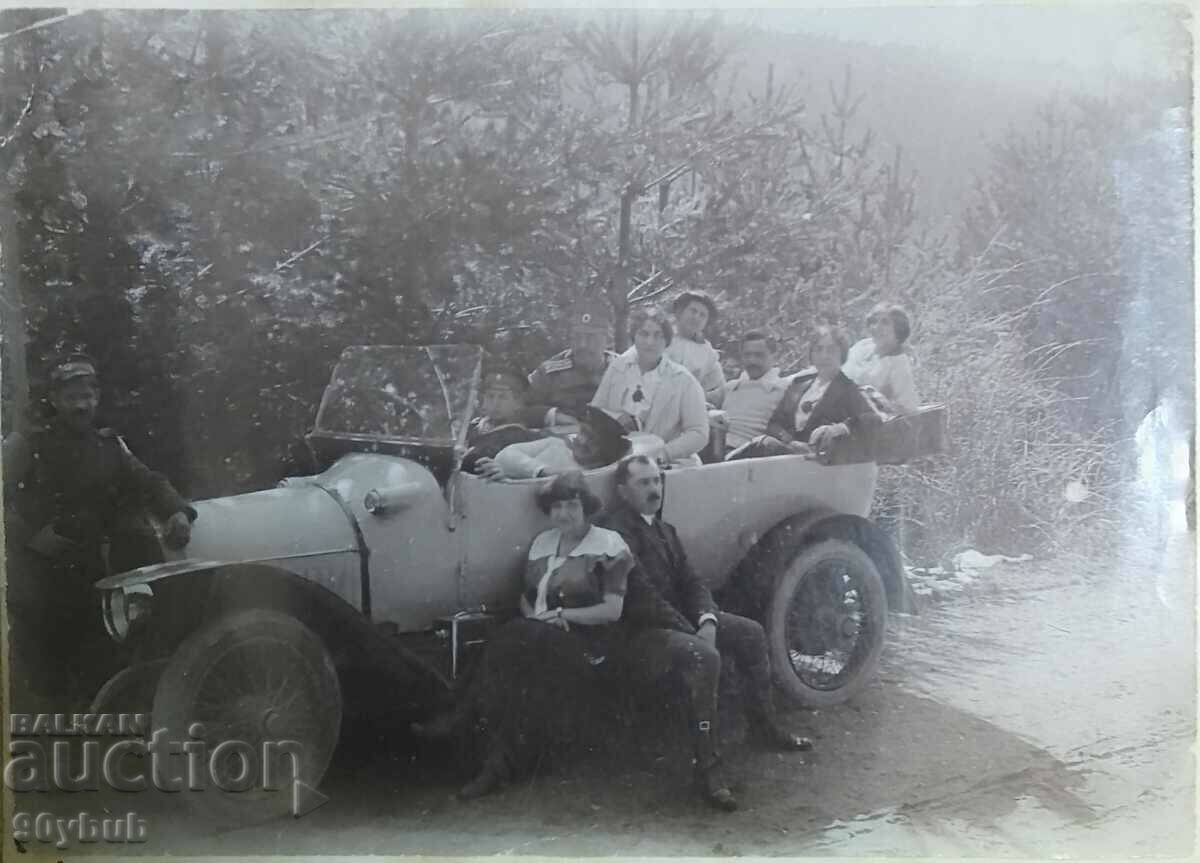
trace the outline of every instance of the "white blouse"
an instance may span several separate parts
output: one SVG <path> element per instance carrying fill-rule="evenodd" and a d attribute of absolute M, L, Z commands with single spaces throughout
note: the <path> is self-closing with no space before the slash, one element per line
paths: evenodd
<path fill-rule="evenodd" d="M 796 411 L 794 417 L 794 428 L 798 431 L 804 429 L 816 405 L 824 395 L 830 382 L 815 378 L 806 391 L 797 403 Z"/>
<path fill-rule="evenodd" d="M 919 406 L 919 399 L 913 378 L 912 358 L 905 352 L 883 356 L 876 352 L 873 338 L 867 338 L 860 341 L 851 348 L 846 362 L 841 370 L 859 386 L 869 386 L 874 388 L 900 412 L 905 413 L 915 411 Z"/>
<path fill-rule="evenodd" d="M 622 383 L 622 399 L 621 410 L 635 418 L 641 430 L 661 379 L 658 366 L 644 373 L 635 361 L 624 372 L 624 379 Z"/>

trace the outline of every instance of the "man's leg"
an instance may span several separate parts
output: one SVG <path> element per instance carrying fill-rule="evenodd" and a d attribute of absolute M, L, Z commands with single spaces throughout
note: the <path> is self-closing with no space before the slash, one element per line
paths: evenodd
<path fill-rule="evenodd" d="M 642 684 L 654 684 L 667 677 L 680 681 L 685 689 L 688 702 L 689 724 L 696 764 L 698 781 L 705 799 L 714 806 L 727 811 L 735 809 L 737 804 L 721 769 L 716 733 L 717 697 L 721 660 L 719 652 L 707 642 L 693 635 L 665 629 L 648 629 L 635 634 L 624 646 L 624 662 L 632 681 Z"/>
<path fill-rule="evenodd" d="M 56 610 L 54 587 L 59 583 L 57 570 L 51 562 L 25 549 L 10 549 L 7 564 L 7 609 L 9 633 L 11 703 L 7 706 L 11 712 L 29 713 L 46 712 L 66 712 L 71 706 L 64 701 L 64 692 L 69 688 L 60 645 L 64 638 L 70 639 L 73 634 L 70 629 L 62 629 Z"/>
<path fill-rule="evenodd" d="M 773 697 L 773 682 L 765 632 L 760 624 L 752 619 L 725 612 L 718 612 L 717 645 L 721 653 L 732 657 L 748 680 L 747 709 L 752 732 L 764 743 L 775 748 L 790 750 L 811 750 L 813 746 L 810 740 L 787 731 L 779 721 Z"/>

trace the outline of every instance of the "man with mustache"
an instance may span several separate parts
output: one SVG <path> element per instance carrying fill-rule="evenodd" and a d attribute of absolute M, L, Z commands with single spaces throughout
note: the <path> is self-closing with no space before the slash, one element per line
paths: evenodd
<path fill-rule="evenodd" d="M 674 527 L 657 516 L 663 500 L 662 472 L 656 463 L 643 455 L 632 455 L 619 462 L 614 479 L 620 502 L 597 523 L 620 534 L 639 562 L 629 577 L 622 620 L 633 633 L 621 653 L 632 677 L 640 683 L 658 683 L 669 677 L 680 681 L 686 687 L 697 780 L 702 795 L 712 806 L 729 812 L 738 806 L 722 769 L 715 726 L 721 659 L 732 658 L 749 681 L 748 715 L 752 732 L 764 745 L 783 750 L 811 750 L 812 742 L 781 727 L 772 698 L 773 686 L 764 630 L 756 621 L 718 610 L 707 586 L 692 569 Z"/>
<path fill-rule="evenodd" d="M 98 595 L 91 584 L 107 573 L 151 562 L 158 552 L 147 529 L 138 530 L 131 517 L 145 509 L 164 521 L 164 541 L 172 549 L 186 546 L 196 513 L 164 477 L 139 462 L 113 430 L 94 427 L 99 398 L 95 363 L 86 354 L 70 353 L 50 369 L 48 400 L 52 413 L 44 427 L 8 437 L 2 446 L 9 613 L 14 699 L 66 699 L 46 706 L 63 709 L 93 694 L 111 645 L 103 630 Z M 137 559 L 149 553 L 151 560 Z"/>
<path fill-rule="evenodd" d="M 743 446 L 764 433 L 768 422 L 787 388 L 789 381 L 781 378 L 778 369 L 772 365 L 772 341 L 766 333 L 755 330 L 743 334 L 741 346 L 741 376 L 725 384 L 722 402 L 727 430 L 725 440 L 726 446 L 731 449 Z"/>

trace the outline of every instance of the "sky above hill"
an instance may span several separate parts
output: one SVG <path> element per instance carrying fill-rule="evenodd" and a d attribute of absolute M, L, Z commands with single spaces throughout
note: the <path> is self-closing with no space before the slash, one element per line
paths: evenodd
<path fill-rule="evenodd" d="M 747 10 L 739 14 L 762 28 L 823 36 L 878 45 L 894 44 L 916 46 L 974 64 L 985 62 L 1013 66 L 1029 63 L 1087 74 L 1105 73 L 1162 75 L 1186 60 L 1188 43 L 1184 27 L 1186 7 L 1076 5 L 975 5 L 943 6 L 892 6 Z"/>

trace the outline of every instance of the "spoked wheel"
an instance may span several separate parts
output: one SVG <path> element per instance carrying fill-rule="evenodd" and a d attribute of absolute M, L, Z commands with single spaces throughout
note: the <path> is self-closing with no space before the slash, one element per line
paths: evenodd
<path fill-rule="evenodd" d="M 869 681 L 879 662 L 884 641 L 887 609 L 884 587 L 874 563 L 862 549 L 845 540 L 831 539 L 814 544 L 797 554 L 777 583 L 765 621 L 776 682 L 801 703 L 815 707 L 831 706 L 849 699 Z"/>
<path fill-rule="evenodd" d="M 207 624 L 184 641 L 169 662 L 158 683 L 152 714 L 154 730 L 163 729 L 167 743 L 192 744 L 192 758 L 180 754 L 170 758 L 170 772 L 182 785 L 183 797 L 201 814 L 232 825 L 274 817 L 304 806 L 328 768 L 340 732 L 342 701 L 337 672 L 320 639 L 295 618 L 272 611 L 253 609 L 235 612 Z"/>

